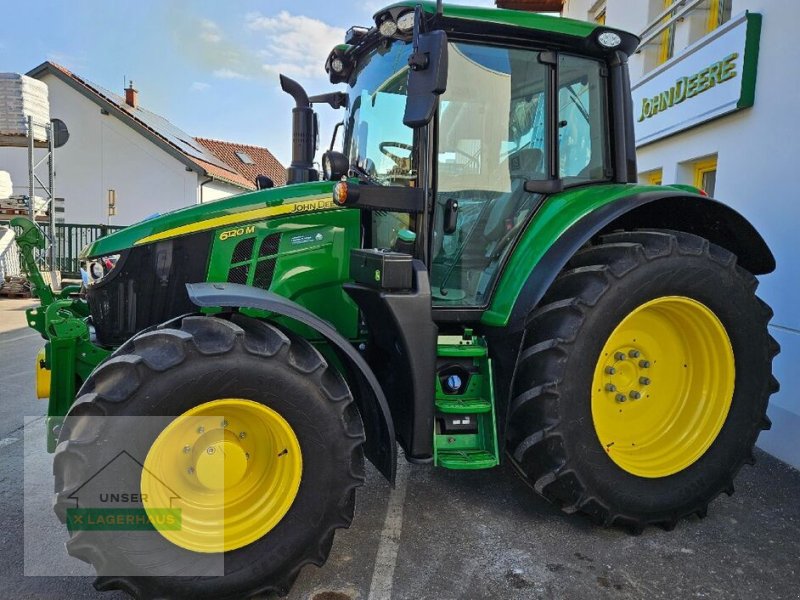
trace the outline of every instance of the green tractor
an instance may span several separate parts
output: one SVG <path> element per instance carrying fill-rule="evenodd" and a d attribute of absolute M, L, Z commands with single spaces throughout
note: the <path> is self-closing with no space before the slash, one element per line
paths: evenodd
<path fill-rule="evenodd" d="M 54 453 L 55 511 L 70 527 L 69 553 L 95 565 L 98 589 L 122 589 L 139 598 L 241 598 L 270 591 L 286 593 L 303 565 L 325 563 L 336 529 L 350 526 L 368 458 L 390 483 L 395 479 L 398 442 L 406 461 L 449 470 L 488 469 L 506 460 L 536 492 L 568 513 L 584 513 L 599 524 L 639 531 L 650 523 L 670 528 L 686 515 L 703 515 L 716 495 L 733 492 L 733 478 L 752 455 L 759 432 L 769 427 L 766 403 L 778 386 L 770 367 L 779 348 L 766 329 L 772 310 L 756 296 L 757 278 L 775 269 L 774 257 L 754 227 L 733 209 L 688 186 L 638 186 L 627 57 L 638 48 L 636 36 L 600 25 L 513 11 L 401 1 L 378 12 L 370 28 L 352 27 L 325 65 L 331 81 L 347 89 L 310 98 L 299 84 L 282 76 L 282 88 L 293 97 L 293 154 L 287 187 L 261 190 L 151 218 L 94 242 L 84 250 L 91 281 L 81 294 L 53 294 L 37 273 L 34 252 L 45 241 L 33 224 L 18 219 L 19 241 L 42 305 L 28 311 L 29 323 L 47 340 L 38 367 L 43 395 L 49 396 L 48 447 Z M 149 518 L 151 529 L 104 531 L 69 523 L 76 493 L 109 463 L 110 449 L 122 446 L 134 462 L 126 500 Z M 346 110 L 318 174 L 313 162 L 318 137 L 314 103 Z M 180 509 L 180 527 L 167 527 L 157 517 L 165 507 Z M 125 426 L 133 418 L 156 418 L 158 428 Z M 186 576 L 192 566 L 207 576 Z"/>

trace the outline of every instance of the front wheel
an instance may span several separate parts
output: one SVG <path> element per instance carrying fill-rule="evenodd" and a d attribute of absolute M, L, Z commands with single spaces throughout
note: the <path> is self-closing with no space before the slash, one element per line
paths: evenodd
<path fill-rule="evenodd" d="M 733 493 L 732 481 L 743 464 L 752 461 L 752 451 L 760 430 L 770 427 L 766 412 L 768 398 L 778 387 L 770 365 L 779 348 L 766 329 L 773 312 L 755 294 L 756 278 L 736 264 L 736 256 L 702 238 L 678 231 L 642 231 L 614 233 L 575 255 L 530 318 L 517 371 L 510 410 L 508 448 L 513 464 L 536 491 L 568 512 L 585 512 L 604 525 L 618 524 L 637 531 L 651 522 L 670 528 L 682 517 L 692 514 L 705 515 L 709 502 L 723 491 Z"/>
<path fill-rule="evenodd" d="M 336 528 L 348 527 L 353 517 L 355 489 L 364 482 L 363 425 L 345 381 L 304 338 L 264 322 L 236 314 L 223 317 L 188 316 L 135 336 L 90 376 L 64 423 L 54 461 L 57 515 L 70 526 L 69 554 L 95 565 L 98 589 L 123 589 L 138 598 L 248 598 L 268 591 L 287 592 L 302 565 L 325 563 Z M 108 521 L 112 515 L 111 527 L 83 527 L 86 522 Z M 138 518 L 151 520 L 155 531 L 135 526 Z M 130 519 L 134 526 L 118 525 L 121 518 Z M 78 503 L 84 513 L 73 512 Z"/>

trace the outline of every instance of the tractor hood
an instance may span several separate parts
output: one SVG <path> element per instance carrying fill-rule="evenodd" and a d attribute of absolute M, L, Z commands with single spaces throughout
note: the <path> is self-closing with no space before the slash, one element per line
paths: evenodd
<path fill-rule="evenodd" d="M 248 193 L 205 204 L 192 206 L 142 221 L 117 232 L 97 240 L 84 248 L 81 254 L 82 259 L 112 255 L 132 247 L 199 232 L 287 215 L 293 213 L 340 209 L 331 201 L 333 182 L 326 181 L 293 185 Z"/>

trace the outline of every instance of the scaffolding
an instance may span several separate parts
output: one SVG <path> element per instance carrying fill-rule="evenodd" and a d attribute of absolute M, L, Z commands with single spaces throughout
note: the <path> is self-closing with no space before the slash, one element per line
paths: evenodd
<path fill-rule="evenodd" d="M 53 237 L 56 231 L 55 223 L 56 219 L 54 147 L 55 145 L 53 123 L 42 123 L 34 120 L 33 116 L 27 115 L 27 135 L 0 135 L 0 147 L 10 147 L 27 148 L 28 193 L 24 199 L 30 220 L 36 222 L 36 211 L 44 210 L 48 216 L 49 225 L 46 237 L 47 246 L 36 258 L 50 273 L 51 281 L 55 286 L 57 281 L 58 245 Z M 37 206 L 37 192 L 39 192 L 46 204 Z M 45 150 L 43 156 L 37 157 L 37 150 Z"/>
<path fill-rule="evenodd" d="M 49 217 L 49 231 L 47 248 L 45 250 L 48 265 L 51 272 L 51 280 L 55 285 L 56 277 L 55 273 L 57 262 L 57 245 L 54 241 L 56 216 L 54 181 L 55 172 L 54 167 L 54 133 L 52 123 L 36 123 L 31 115 L 27 116 L 28 125 L 28 177 L 29 181 L 28 206 L 30 219 L 35 222 L 36 205 L 35 205 L 37 182 L 46 200 L 46 213 Z M 45 144 L 37 143 L 34 133 L 36 127 L 45 132 Z M 35 152 L 37 145 L 46 149 L 44 156 L 37 161 Z M 46 168 L 46 184 L 39 175 Z"/>

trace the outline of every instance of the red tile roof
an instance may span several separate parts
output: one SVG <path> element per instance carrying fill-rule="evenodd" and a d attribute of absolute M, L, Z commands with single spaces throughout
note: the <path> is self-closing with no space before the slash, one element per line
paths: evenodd
<path fill-rule="evenodd" d="M 128 105 L 124 98 L 84 79 L 62 66 L 48 61 L 28 72 L 28 76 L 37 77 L 44 73 L 50 73 L 58 77 L 134 128 L 191 168 L 196 168 L 208 176 L 245 189 L 255 189 L 254 176 L 263 173 L 272 178 L 276 185 L 283 185 L 286 181 L 285 170 L 269 151 L 265 148 L 196 139 L 181 130 L 166 119 L 139 106 L 134 108 Z M 242 148 L 252 156 L 256 165 L 239 164 L 225 157 L 229 151 L 222 149 L 228 146 Z M 238 161 L 234 149 L 229 152 Z M 253 166 L 261 169 L 254 175 Z"/>
<path fill-rule="evenodd" d="M 278 186 L 286 185 L 286 169 L 267 148 L 198 137 L 196 141 L 206 148 L 227 165 L 241 174 L 252 184 L 258 175 L 266 175 Z M 254 164 L 247 164 L 236 154 L 237 152 L 245 154 L 251 158 Z"/>

